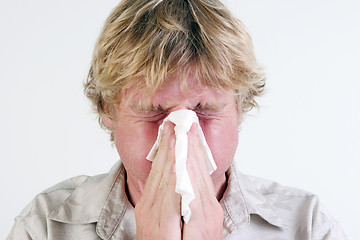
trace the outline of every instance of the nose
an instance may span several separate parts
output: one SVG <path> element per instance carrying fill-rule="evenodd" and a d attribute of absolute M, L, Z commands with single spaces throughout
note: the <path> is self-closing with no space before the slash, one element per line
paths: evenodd
<path fill-rule="evenodd" d="M 180 100 L 179 100 L 172 106 L 168 109 L 168 112 L 172 112 L 177 111 L 182 109 L 193 110 L 195 109 L 198 103 L 193 100 L 185 98 Z"/>

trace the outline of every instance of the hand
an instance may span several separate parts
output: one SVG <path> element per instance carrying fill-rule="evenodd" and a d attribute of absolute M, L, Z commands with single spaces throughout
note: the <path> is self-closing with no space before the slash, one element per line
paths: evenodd
<path fill-rule="evenodd" d="M 181 240 L 180 196 L 175 191 L 176 176 L 175 175 L 174 164 L 175 160 L 174 151 L 175 142 L 174 127 L 171 123 L 167 122 L 164 126 L 163 136 L 157 153 L 152 165 L 152 167 L 145 185 L 139 181 L 139 187 L 142 191 L 142 195 L 135 207 L 136 228 L 137 234 L 137 239 L 144 239 L 149 240 L 154 239 L 158 240 L 165 239 Z"/>
<path fill-rule="evenodd" d="M 196 239 L 198 240 L 205 239 L 209 240 L 214 239 L 223 239 L 223 211 L 221 206 L 216 197 L 213 183 L 206 165 L 207 155 L 199 137 L 197 124 L 193 124 L 192 128 L 188 133 L 189 143 L 188 158 L 187 166 L 195 195 L 195 199 L 190 203 L 190 207 L 192 214 L 188 224 L 184 224 L 183 229 L 183 240 L 192 239 Z"/>

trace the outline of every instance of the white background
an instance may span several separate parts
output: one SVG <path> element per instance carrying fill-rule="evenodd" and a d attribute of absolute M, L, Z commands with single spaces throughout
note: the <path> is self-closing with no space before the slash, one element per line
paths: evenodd
<path fill-rule="evenodd" d="M 265 67 L 268 77 L 266 95 L 260 100 L 261 110 L 250 112 L 242 126 L 238 155 L 240 166 L 245 173 L 272 179 L 284 184 L 308 190 L 317 194 L 326 207 L 340 223 L 350 239 L 360 239 L 358 228 L 360 209 L 360 162 L 360 82 L 359 72 L 360 40 L 360 11 L 359 0 L 226 0 L 229 7 L 246 25 L 253 38 L 258 59 Z M 92 175 L 107 171 L 118 158 L 106 135 L 100 128 L 82 91 L 82 84 L 86 77 L 94 44 L 103 23 L 112 8 L 118 1 L 70 0 L 57 1 L 51 0 L 16 1 L 0 0 L 0 155 L 0 177 L 1 201 L 0 239 L 5 238 L 13 223 L 13 219 L 36 194 L 48 187 L 67 178 L 81 174 Z"/>

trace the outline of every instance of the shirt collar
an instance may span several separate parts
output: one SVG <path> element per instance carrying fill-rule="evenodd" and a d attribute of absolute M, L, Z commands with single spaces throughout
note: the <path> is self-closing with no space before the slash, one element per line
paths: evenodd
<path fill-rule="evenodd" d="M 113 235 L 115 239 L 135 239 L 136 235 L 136 224 L 134 214 L 134 208 L 128 199 L 126 192 L 126 172 L 124 167 L 121 163 L 119 171 L 118 172 L 118 176 L 115 178 L 100 214 L 96 229 L 99 236 L 104 239 L 110 239 Z"/>
<path fill-rule="evenodd" d="M 265 197 L 261 188 L 262 186 L 249 178 L 245 175 L 237 171 L 235 167 L 232 164 L 227 172 L 228 180 L 228 185 L 223 198 L 220 202 L 224 211 L 224 226 L 225 236 L 229 234 L 235 229 L 239 229 L 249 224 L 251 220 L 251 215 L 255 214 L 259 216 L 271 225 L 281 228 L 289 228 L 276 213 L 273 207 Z"/>

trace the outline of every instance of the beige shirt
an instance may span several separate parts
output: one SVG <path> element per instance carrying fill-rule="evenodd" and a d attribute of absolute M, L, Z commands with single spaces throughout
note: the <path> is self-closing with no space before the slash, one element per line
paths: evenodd
<path fill-rule="evenodd" d="M 93 177 L 81 176 L 69 179 L 39 194 L 23 211 L 16 219 L 13 227 L 7 239 L 15 239 L 19 240 L 32 239 L 40 240 L 44 239 L 63 240 L 74 239 L 78 240 L 107 239 L 136 239 L 136 227 L 133 207 L 128 200 L 125 191 L 125 169 L 119 161 L 107 174 L 98 175 Z M 228 171 L 228 186 L 223 198 L 220 203 L 224 211 L 224 222 L 223 233 L 224 239 L 258 240 L 287 240 L 296 239 L 301 240 L 314 239 L 346 239 L 339 225 L 322 209 L 316 196 L 297 189 L 282 186 L 270 181 L 244 175 L 238 172 L 232 165 Z"/>

